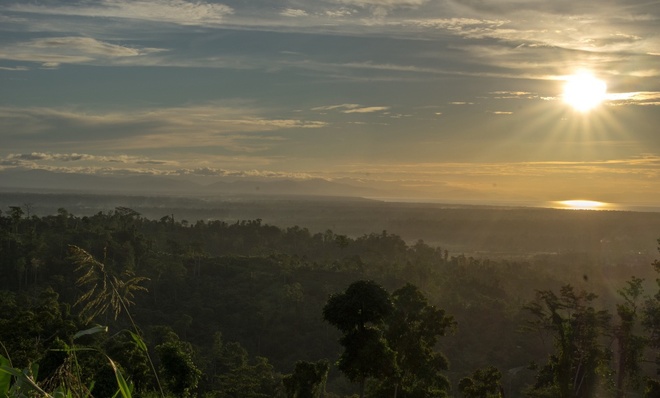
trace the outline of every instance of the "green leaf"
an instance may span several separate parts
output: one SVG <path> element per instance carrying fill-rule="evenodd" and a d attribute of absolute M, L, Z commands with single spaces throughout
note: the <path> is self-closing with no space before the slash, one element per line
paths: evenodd
<path fill-rule="evenodd" d="M 84 396 L 85 398 L 90 397 L 92 397 L 91 391 L 92 392 L 96 382 L 93 379 L 88 387 L 86 395 Z"/>
<path fill-rule="evenodd" d="M 77 332 L 73 337 L 73 340 L 85 335 L 95 334 L 101 332 L 107 332 L 109 327 L 105 326 L 98 325 L 91 328 Z"/>
<path fill-rule="evenodd" d="M 53 394 L 53 398 L 72 398 L 72 392 L 60 386 L 61 387 L 57 387 Z"/>
<path fill-rule="evenodd" d="M 10 387 L 11 379 L 11 374 L 5 371 L 2 371 L 4 367 L 10 369 L 10 361 L 6 358 L 0 354 L 0 396 L 7 396 Z"/>
<path fill-rule="evenodd" d="M 29 377 L 31 377 L 31 379 L 36 380 L 38 379 L 39 364 L 35 362 L 36 363 L 32 363 L 29 369 Z"/>
<path fill-rule="evenodd" d="M 114 371 L 121 396 L 124 398 L 132 398 L 132 383 L 131 385 L 127 382 L 114 362 L 108 357 L 107 357 Z"/>
<path fill-rule="evenodd" d="M 133 339 L 137 345 L 142 351 L 147 352 L 147 347 L 146 345 L 140 336 L 133 332 L 129 331 L 130 334 Z"/>
<path fill-rule="evenodd" d="M 0 365 L 0 372 L 2 372 L 10 375 L 19 378 L 23 376 L 23 374 L 20 370 L 3 365 Z"/>

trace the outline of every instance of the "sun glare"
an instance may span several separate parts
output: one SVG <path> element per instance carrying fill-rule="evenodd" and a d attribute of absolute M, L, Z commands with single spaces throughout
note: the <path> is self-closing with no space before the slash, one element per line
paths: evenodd
<path fill-rule="evenodd" d="M 576 110 L 580 112 L 587 112 L 595 108 L 605 99 L 607 86 L 605 82 L 595 77 L 591 73 L 585 72 L 581 72 L 567 77 L 563 90 L 563 97 L 564 101 Z"/>
<path fill-rule="evenodd" d="M 562 208 L 578 210 L 602 210 L 607 207 L 607 203 L 603 202 L 588 200 L 567 200 L 558 202 Z"/>

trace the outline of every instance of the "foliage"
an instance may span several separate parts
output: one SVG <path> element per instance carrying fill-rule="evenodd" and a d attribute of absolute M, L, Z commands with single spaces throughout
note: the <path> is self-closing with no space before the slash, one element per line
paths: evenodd
<path fill-rule="evenodd" d="M 322 360 L 314 363 L 303 361 L 298 361 L 295 366 L 294 373 L 283 377 L 283 384 L 288 398 L 320 398 L 324 390 L 327 379 L 330 366 L 326 360 Z"/>
<path fill-rule="evenodd" d="M 607 311 L 595 309 L 592 305 L 597 296 L 592 293 L 581 291 L 576 292 L 572 286 L 566 285 L 560 289 L 560 294 L 556 295 L 553 291 L 538 291 L 536 300 L 526 306 L 533 318 L 529 325 L 538 330 L 548 332 L 553 340 L 555 350 L 538 374 L 537 380 L 530 393 L 534 396 L 552 391 L 551 395 L 563 398 L 593 397 L 598 387 L 600 371 L 607 365 L 610 358 L 608 349 L 604 346 L 601 340 L 609 328 L 610 315 Z"/>
<path fill-rule="evenodd" d="M 89 328 L 89 317 L 109 326 L 111 333 L 80 336 L 77 343 L 96 350 L 75 352 L 82 382 L 102 396 L 117 392 L 117 379 L 109 362 L 99 352 L 110 356 L 139 396 L 159 395 L 155 370 L 163 365 L 156 354 L 153 369 L 148 355 L 166 342 L 156 336 L 155 325 L 168 325 L 185 347 L 186 358 L 202 373 L 192 395 L 226 397 L 243 393 L 254 397 L 282 397 L 284 390 L 280 372 L 292 370 L 296 362 L 341 357 L 343 331 L 322 319 L 323 309 L 332 293 L 342 291 L 354 281 L 371 280 L 388 292 L 410 283 L 424 293 L 427 307 L 442 307 L 462 327 L 449 338 L 417 339 L 424 348 L 410 345 L 410 357 L 423 358 L 429 351 L 438 357 L 436 364 L 415 363 L 400 355 L 398 345 L 425 331 L 420 303 L 403 312 L 394 292 L 389 298 L 392 310 L 378 322 L 364 321 L 365 329 L 375 330 L 371 355 L 383 361 L 370 363 L 380 375 L 368 379 L 369 394 L 393 396 L 395 384 L 398 396 L 445 393 L 445 382 L 457 385 L 462 378 L 473 376 L 473 370 L 493 365 L 502 370 L 508 396 L 516 396 L 527 383 L 537 384 L 546 374 L 549 384 L 539 384 L 532 392 L 538 396 L 544 389 L 558 396 L 554 375 L 561 366 L 543 366 L 536 378 L 522 369 L 531 361 L 544 362 L 549 352 L 559 358 L 554 343 L 550 351 L 537 335 L 514 332 L 530 312 L 520 308 L 534 297 L 534 291 L 556 291 L 567 283 L 600 296 L 588 304 L 595 314 L 606 309 L 618 317 L 608 329 L 598 328 L 598 379 L 615 381 L 620 374 L 609 356 L 618 332 L 624 337 L 626 311 L 635 309 L 615 289 L 628 287 L 631 273 L 649 282 L 658 277 L 643 255 L 620 265 L 609 256 L 604 267 L 599 258 L 583 253 L 567 234 L 557 235 L 567 223 L 552 224 L 553 232 L 529 227 L 529 236 L 543 237 L 547 254 L 529 254 L 542 246 L 527 246 L 526 241 L 489 235 L 479 228 L 484 211 L 453 210 L 444 216 L 462 212 L 475 215 L 468 225 L 449 217 L 443 227 L 463 236 L 472 235 L 494 247 L 515 245 L 521 251 L 497 260 L 453 254 L 417 239 L 412 244 L 391 232 L 340 234 L 323 228 L 318 231 L 298 226 L 277 227 L 258 220 L 239 220 L 228 214 L 225 220 L 212 220 L 201 210 L 199 221 L 184 222 L 177 213 L 153 221 L 126 207 L 80 217 L 60 208 L 56 214 L 39 217 L 15 208 L 0 214 L 0 337 L 17 370 L 39 365 L 37 384 L 49 381 L 68 356 L 65 350 L 77 330 Z M 660 353 L 658 295 L 640 296 L 635 303 L 638 318 L 629 335 L 649 341 L 638 363 L 631 354 L 629 365 L 640 365 L 637 378 L 633 370 L 625 375 L 628 391 L 636 388 L 629 382 L 636 378 L 652 390 L 655 370 L 647 360 Z M 582 212 L 542 214 L 538 217 L 559 216 L 590 224 L 578 231 L 607 252 L 620 243 L 608 237 L 592 215 Z M 333 364 L 328 374 L 326 396 L 350 396 L 359 391 Z M 71 244 L 89 255 L 80 271 L 74 271 Z M 566 361 L 586 367 L 585 351 L 575 350 Z M 402 339 L 393 338 L 395 319 L 408 319 L 410 328 L 400 327 Z M 569 330 L 580 324 L 563 310 L 556 310 Z M 412 220 L 391 229 L 410 231 L 424 223 Z M 423 374 L 438 375 L 435 391 L 424 390 L 432 381 Z M 626 218 L 617 212 L 607 213 L 608 223 Z M 90 271 L 95 275 L 88 284 L 75 284 Z M 521 224 L 540 213 L 522 212 Z M 213 336 L 221 333 L 224 339 L 216 351 Z M 341 320 L 357 326 L 362 315 Z M 560 333 L 543 327 L 544 338 Z M 428 237 L 429 223 L 416 236 Z M 81 310 L 97 299 L 80 317 L 72 308 Z M 573 251 L 566 251 L 562 242 L 572 244 Z M 458 239 L 445 233 L 441 240 Z M 126 308 L 116 297 L 126 297 Z M 84 302 L 79 298 L 94 289 Z M 443 371 L 451 359 L 451 372 Z M 343 343 L 356 345 L 347 336 Z M 624 242 L 642 247 L 647 243 Z M 419 302 L 411 293 L 410 304 Z M 589 334 L 577 326 L 581 336 Z M 588 310 L 580 319 L 589 319 Z"/>
<path fill-rule="evenodd" d="M 616 312 L 620 323 L 614 327 L 614 333 L 617 343 L 618 358 L 617 381 L 616 385 L 617 397 L 624 397 L 627 384 L 637 389 L 641 383 L 642 363 L 644 351 L 648 343 L 646 338 L 640 335 L 639 325 L 640 319 L 638 308 L 643 294 L 642 279 L 633 277 L 627 282 L 627 286 L 619 290 L 619 294 L 624 301 L 616 305 Z"/>
<path fill-rule="evenodd" d="M 435 349 L 439 337 L 444 335 L 455 326 L 454 318 L 445 315 L 444 311 L 431 306 L 416 286 L 407 284 L 390 295 L 381 287 L 372 281 L 356 281 L 343 292 L 330 297 L 323 311 L 324 319 L 340 329 L 344 334 L 339 341 L 345 349 L 337 364 L 339 369 L 351 380 L 360 382 L 363 390 L 366 378 L 373 378 L 369 395 L 376 396 L 390 395 L 404 397 L 446 396 L 450 382 L 440 372 L 448 369 L 448 360 Z"/>
<path fill-rule="evenodd" d="M 393 308 L 387 291 L 373 281 L 358 281 L 351 284 L 344 292 L 332 295 L 323 309 L 323 316 L 326 321 L 335 326 L 345 334 L 339 339 L 344 351 L 336 365 L 350 380 L 361 384 L 361 396 L 364 396 L 364 387 L 366 379 L 370 377 L 381 378 L 395 371 L 394 353 L 387 345 L 380 327 Z"/>
<path fill-rule="evenodd" d="M 214 391 L 209 395 L 218 398 L 243 397 L 250 398 L 266 398 L 281 397 L 283 393 L 281 389 L 281 379 L 274 371 L 272 366 L 266 358 L 259 357 L 251 364 L 246 350 L 238 342 L 224 342 L 220 333 L 215 333 L 212 353 L 212 366 L 213 370 L 210 375 L 211 390 Z"/>
<path fill-rule="evenodd" d="M 81 346 L 63 344 L 62 349 L 58 350 L 65 353 L 64 360 L 48 379 L 39 382 L 38 373 L 39 368 L 36 363 L 29 367 L 22 370 L 13 367 L 10 360 L 0 354 L 0 396 L 15 397 L 39 396 L 49 398 L 83 398 L 92 397 L 92 391 L 99 396 L 107 395 L 115 397 L 132 398 L 133 385 L 125 379 L 118 365 L 111 359 L 94 348 Z M 115 390 L 109 393 L 99 392 L 98 386 L 94 380 L 87 382 L 83 374 L 84 370 L 79 362 L 79 354 L 89 352 L 99 354 L 105 359 L 112 370 L 116 381 Z M 107 327 L 98 325 L 78 332 L 71 337 L 72 342 L 84 336 L 107 332 Z"/>
<path fill-rule="evenodd" d="M 642 323 L 648 334 L 648 344 L 652 351 L 655 357 L 653 360 L 656 366 L 656 371 L 654 377 L 647 377 L 647 383 L 645 397 L 651 397 L 660 396 L 660 365 L 660 277 L 656 277 L 656 282 L 657 290 L 653 297 L 648 298 L 644 304 Z M 660 275 L 660 260 L 655 260 L 652 265 L 656 273 Z M 660 245 L 660 239 L 658 239 L 658 244 Z M 660 253 L 660 246 L 657 247 Z"/>
<path fill-rule="evenodd" d="M 435 349 L 439 338 L 455 328 L 456 324 L 452 317 L 445 314 L 445 311 L 428 304 L 427 299 L 416 286 L 409 283 L 393 292 L 391 298 L 395 308 L 386 320 L 384 329 L 386 340 L 389 346 L 396 354 L 396 366 L 397 372 L 386 379 L 376 388 L 377 396 L 382 396 L 387 391 L 394 391 L 394 396 L 405 397 L 442 396 L 449 390 L 449 380 L 440 372 L 448 370 L 449 364 L 444 355 Z"/>
<path fill-rule="evenodd" d="M 484 369 L 477 369 L 470 377 L 466 377 L 460 380 L 458 388 L 464 398 L 503 398 L 503 390 L 501 384 L 501 373 L 497 368 L 490 366 Z"/>

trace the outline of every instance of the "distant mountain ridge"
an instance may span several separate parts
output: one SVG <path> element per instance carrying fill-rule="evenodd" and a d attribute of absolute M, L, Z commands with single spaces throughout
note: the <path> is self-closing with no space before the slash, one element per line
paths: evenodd
<path fill-rule="evenodd" d="M 321 179 L 297 180 L 285 179 L 268 181 L 258 180 L 247 180 L 219 181 L 211 184 L 205 185 L 179 178 L 148 175 L 126 176 L 116 176 L 70 173 L 60 173 L 43 170 L 5 170 L 0 172 L 0 188 L 7 190 L 37 190 L 57 192 L 120 193 L 125 194 L 165 194 L 188 195 L 245 194 L 284 195 L 339 196 L 352 196 L 356 197 L 385 195 L 382 191 L 371 188 L 352 186 L 348 184 L 338 183 Z"/>

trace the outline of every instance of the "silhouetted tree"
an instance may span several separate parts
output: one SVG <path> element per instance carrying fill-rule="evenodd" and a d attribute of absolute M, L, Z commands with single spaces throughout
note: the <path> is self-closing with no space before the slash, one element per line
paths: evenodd
<path fill-rule="evenodd" d="M 502 375 L 497 368 L 490 366 L 483 369 L 477 369 L 470 377 L 466 377 L 460 380 L 458 388 L 464 398 L 505 398 L 502 392 L 501 379 Z"/>
<path fill-rule="evenodd" d="M 295 365 L 294 373 L 286 376 L 283 379 L 284 387 L 288 398 L 319 398 L 324 391 L 329 369 L 328 361 L 322 360 L 315 363 L 303 361 L 298 361 Z"/>
<path fill-rule="evenodd" d="M 609 328 L 610 313 L 597 310 L 590 304 L 598 297 L 594 294 L 583 291 L 577 293 L 572 286 L 566 285 L 561 288 L 559 297 L 551 290 L 538 291 L 536 299 L 525 308 L 536 318 L 532 323 L 537 329 L 548 331 L 554 340 L 555 351 L 544 366 L 539 371 L 536 382 L 529 394 L 536 397 L 579 398 L 593 397 L 597 386 L 599 369 L 608 363 L 608 351 L 600 341 Z"/>
<path fill-rule="evenodd" d="M 428 304 L 426 297 L 413 284 L 407 284 L 394 292 L 391 297 L 395 309 L 388 317 L 384 328 L 385 336 L 389 346 L 396 354 L 396 373 L 384 380 L 376 390 L 378 395 L 382 396 L 388 390 L 388 395 L 408 397 L 444 396 L 449 389 L 450 385 L 448 379 L 440 373 L 448 369 L 448 362 L 443 354 L 435 350 L 439 337 L 447 334 L 455 325 L 453 317 L 446 315 L 445 311 Z"/>
<path fill-rule="evenodd" d="M 367 378 L 372 377 L 380 378 L 394 374 L 395 370 L 394 352 L 389 348 L 380 329 L 386 317 L 391 313 L 393 308 L 388 293 L 379 285 L 372 281 L 358 281 L 351 284 L 345 292 L 332 295 L 323 309 L 323 316 L 326 321 L 335 326 L 344 333 L 339 342 L 345 349 L 338 362 L 338 367 L 351 381 L 360 383 L 360 396 L 364 397 L 365 385 Z"/>

